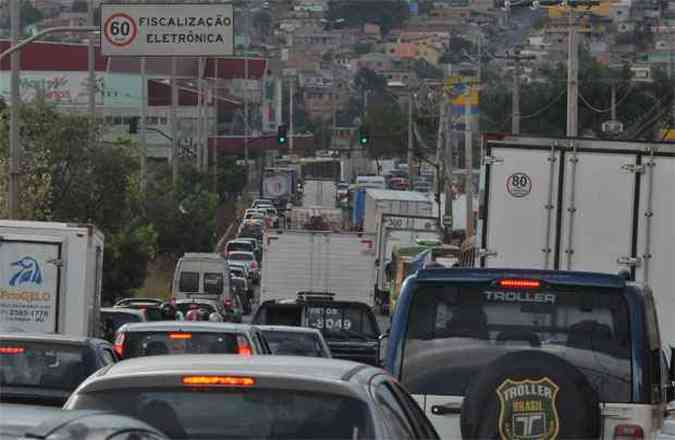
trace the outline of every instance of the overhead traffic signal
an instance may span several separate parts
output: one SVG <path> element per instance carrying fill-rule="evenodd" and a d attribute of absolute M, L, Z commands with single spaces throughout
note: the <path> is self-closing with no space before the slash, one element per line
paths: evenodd
<path fill-rule="evenodd" d="M 277 135 L 277 144 L 282 145 L 286 144 L 288 140 L 287 130 L 287 126 L 285 125 L 280 125 L 278 126 Z"/>
<path fill-rule="evenodd" d="M 370 139 L 369 132 L 367 127 L 362 126 L 359 130 L 359 143 L 362 145 L 366 145 L 370 143 Z"/>

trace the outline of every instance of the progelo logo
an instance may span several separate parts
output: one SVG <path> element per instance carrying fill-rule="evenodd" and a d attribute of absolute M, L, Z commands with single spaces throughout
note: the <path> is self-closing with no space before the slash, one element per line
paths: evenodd
<path fill-rule="evenodd" d="M 543 378 L 539 380 L 532 380 L 514 381 L 507 378 L 497 389 L 497 394 L 500 401 L 499 426 L 500 439 L 505 440 L 556 440 L 559 433 L 559 417 L 556 405 L 556 398 L 560 388 L 548 378 Z"/>
<path fill-rule="evenodd" d="M 11 263 L 11 267 L 17 267 L 18 269 L 11 278 L 9 282 L 9 286 L 16 287 L 25 284 L 29 284 L 42 285 L 42 276 L 40 266 L 36 259 L 29 257 L 24 257 L 19 260 Z"/>

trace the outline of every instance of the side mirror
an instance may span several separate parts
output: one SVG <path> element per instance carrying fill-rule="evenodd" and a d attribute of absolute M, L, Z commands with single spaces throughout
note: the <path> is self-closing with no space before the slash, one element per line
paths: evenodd
<path fill-rule="evenodd" d="M 378 337 L 378 359 L 380 366 L 384 366 L 385 359 L 388 340 L 390 336 L 390 329 L 388 329 Z"/>

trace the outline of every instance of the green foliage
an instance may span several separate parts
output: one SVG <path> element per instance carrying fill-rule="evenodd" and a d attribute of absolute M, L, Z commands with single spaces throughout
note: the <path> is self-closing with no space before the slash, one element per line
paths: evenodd
<path fill-rule="evenodd" d="M 406 118 L 397 104 L 385 99 L 377 99 L 369 102 L 368 112 L 363 125 L 368 127 L 369 141 L 366 147 L 371 158 L 392 157 L 399 157 L 405 154 L 407 150 L 407 123 Z"/>
<path fill-rule="evenodd" d="M 24 0 L 21 4 L 20 14 L 21 16 L 21 22 L 22 28 L 24 28 L 40 21 L 44 18 L 42 13 L 32 5 L 31 1 Z M 14 0 L 12 1 L 18 1 Z"/>
<path fill-rule="evenodd" d="M 443 70 L 431 64 L 427 61 L 423 59 L 416 59 L 413 65 L 413 68 L 416 74 L 419 79 L 441 79 L 444 77 Z"/>
<path fill-rule="evenodd" d="M 367 23 L 374 23 L 379 25 L 385 35 L 392 29 L 401 27 L 409 16 L 409 8 L 404 0 L 370 0 L 365 8 L 361 0 L 331 0 L 329 6 L 326 19 L 333 21 L 342 18 L 346 27 L 361 27 Z"/>
<path fill-rule="evenodd" d="M 362 93 L 366 91 L 374 92 L 378 94 L 382 93 L 386 90 L 387 84 L 386 78 L 367 68 L 361 68 L 354 77 L 354 84 L 357 90 Z"/>
<path fill-rule="evenodd" d="M 372 51 L 373 47 L 372 43 L 364 42 L 358 42 L 353 48 L 354 53 L 358 55 L 362 55 L 370 53 Z"/>

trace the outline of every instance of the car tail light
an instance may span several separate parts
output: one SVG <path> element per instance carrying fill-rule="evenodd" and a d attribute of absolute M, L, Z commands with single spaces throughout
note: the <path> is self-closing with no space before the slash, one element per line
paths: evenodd
<path fill-rule="evenodd" d="M 251 356 L 252 354 L 252 350 L 245 336 L 237 336 L 238 348 L 238 354 L 244 356 Z"/>
<path fill-rule="evenodd" d="M 238 387 L 250 387 L 256 384 L 255 378 L 251 377 L 227 376 L 183 376 L 181 380 L 183 385 L 196 386 L 215 386 Z"/>
<path fill-rule="evenodd" d="M 116 336 L 115 341 L 113 346 L 114 350 L 121 360 L 124 356 L 124 351 L 125 333 L 123 332 L 118 332 Z"/>
<path fill-rule="evenodd" d="M 638 425 L 622 424 L 616 426 L 614 432 L 614 440 L 640 440 L 644 439 L 644 432 L 641 426 Z"/>
<path fill-rule="evenodd" d="M 191 333 L 169 333 L 169 339 L 178 340 L 184 340 L 193 338 Z"/>
<path fill-rule="evenodd" d="M 25 352 L 25 351 L 24 347 L 0 347 L 0 354 L 20 354 Z"/>
<path fill-rule="evenodd" d="M 223 304 L 226 309 L 232 308 L 232 300 L 230 299 L 224 299 Z"/>
<path fill-rule="evenodd" d="M 169 303 L 174 306 L 176 305 L 176 297 L 172 297 L 169 299 Z"/>
<path fill-rule="evenodd" d="M 537 280 L 527 279 L 503 279 L 498 282 L 500 287 L 509 288 L 515 288 L 524 289 L 537 288 L 541 287 L 541 281 Z"/>
<path fill-rule="evenodd" d="M 257 267 L 257 263 L 254 261 L 252 261 L 250 267 L 251 265 L 251 267 L 254 271 Z"/>

